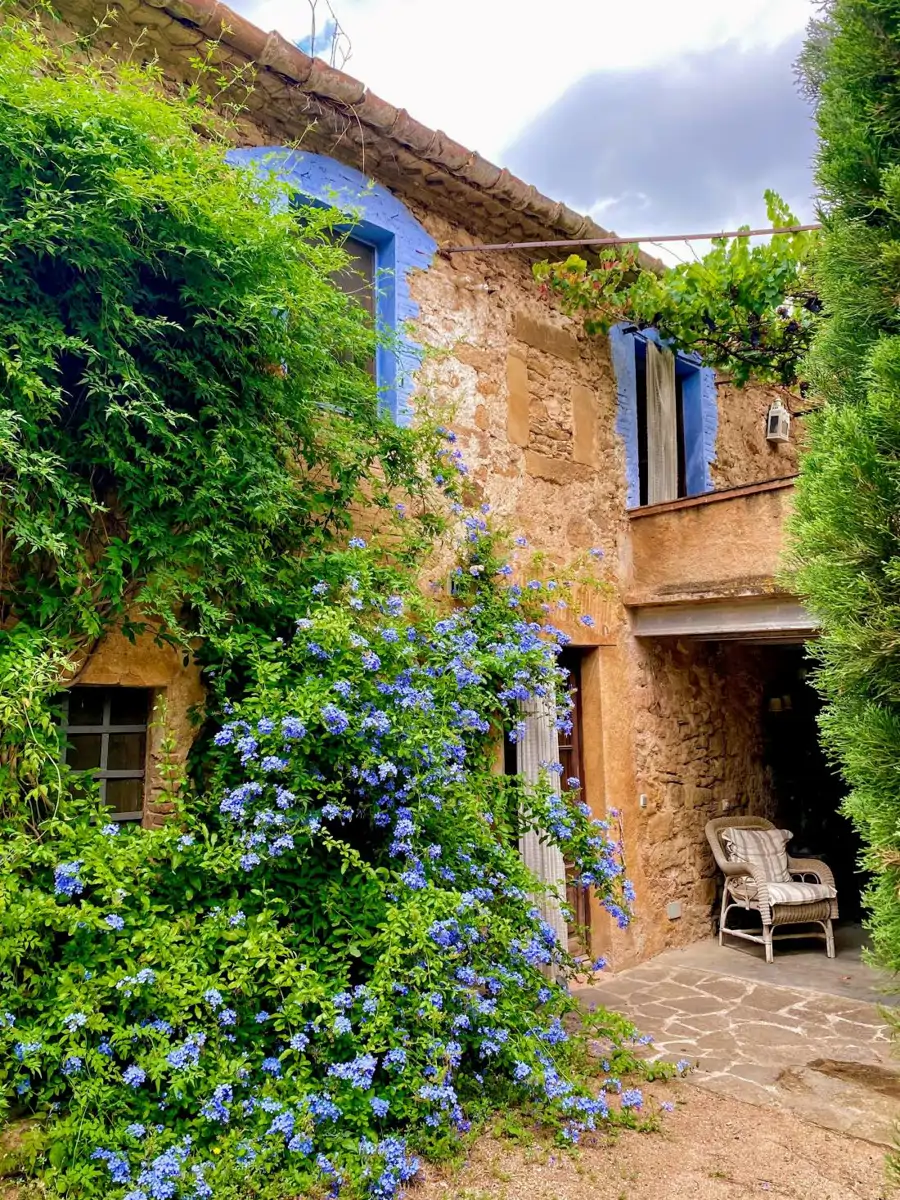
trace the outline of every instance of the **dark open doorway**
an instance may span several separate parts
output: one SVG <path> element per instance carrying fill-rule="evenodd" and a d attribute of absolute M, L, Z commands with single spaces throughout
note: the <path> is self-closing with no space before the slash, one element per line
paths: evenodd
<path fill-rule="evenodd" d="M 571 714 L 572 730 L 559 733 L 559 760 L 563 767 L 561 783 L 564 792 L 583 786 L 584 774 L 583 746 L 582 671 L 583 652 L 574 647 L 561 652 L 559 663 L 567 673 L 567 687 L 573 703 Z M 590 953 L 590 909 L 589 890 L 567 882 L 567 902 L 575 917 L 569 924 L 569 950 L 576 958 Z M 567 861 L 566 866 L 567 880 L 571 881 L 578 874 L 575 866 Z"/>
<path fill-rule="evenodd" d="M 822 858 L 832 869 L 838 891 L 838 903 L 842 922 L 860 922 L 863 912 L 860 893 L 867 879 L 857 866 L 861 846 L 860 839 L 851 822 L 839 809 L 848 788 L 827 760 L 819 742 L 817 720 L 823 703 L 809 681 L 810 666 L 802 646 L 781 646 L 773 657 L 777 660 L 765 696 L 763 715 L 767 764 L 771 768 L 777 801 L 775 823 L 794 832 L 788 850 L 792 856 Z"/>

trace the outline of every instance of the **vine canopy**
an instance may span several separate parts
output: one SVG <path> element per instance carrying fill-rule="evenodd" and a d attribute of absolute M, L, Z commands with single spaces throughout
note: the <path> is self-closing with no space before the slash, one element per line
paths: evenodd
<path fill-rule="evenodd" d="M 673 350 L 699 355 L 705 363 L 731 376 L 739 386 L 753 379 L 786 387 L 802 386 L 802 363 L 823 310 L 812 276 L 813 253 L 819 240 L 816 231 L 774 235 L 768 240 L 755 243 L 746 237 L 713 239 L 712 249 L 703 256 L 658 272 L 642 265 L 637 245 L 604 249 L 602 260 L 596 267 L 575 254 L 559 264 L 539 263 L 534 272 L 546 289 L 561 299 L 568 312 L 583 316 L 588 333 L 605 333 L 619 323 L 641 330 L 653 327 Z M 797 219 L 779 195 L 766 192 L 767 215 L 774 228 L 796 225 Z"/>

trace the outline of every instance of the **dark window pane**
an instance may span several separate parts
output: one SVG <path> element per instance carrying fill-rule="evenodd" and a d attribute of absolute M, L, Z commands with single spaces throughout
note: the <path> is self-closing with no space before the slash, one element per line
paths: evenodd
<path fill-rule="evenodd" d="M 149 694 L 148 689 L 122 687 L 110 689 L 109 693 L 111 700 L 110 724 L 115 725 L 145 724 L 148 720 Z"/>
<path fill-rule="evenodd" d="M 91 770 L 100 767 L 101 747 L 101 734 L 79 734 L 69 735 L 68 740 L 70 744 L 67 753 L 66 760 L 69 766 L 76 770 Z"/>
<path fill-rule="evenodd" d="M 92 687 L 75 687 L 69 690 L 68 717 L 68 725 L 102 725 L 103 707 L 106 691 L 102 688 Z"/>
<path fill-rule="evenodd" d="M 111 771 L 118 770 L 143 770 L 145 765 L 146 743 L 146 735 L 142 733 L 109 733 L 109 739 L 106 769 Z"/>
<path fill-rule="evenodd" d="M 686 450 L 684 416 L 684 404 L 683 381 L 682 377 L 676 375 L 676 425 L 677 447 L 677 497 L 687 497 L 686 464 Z"/>
<path fill-rule="evenodd" d="M 119 813 L 140 812 L 143 807 L 143 801 L 144 781 L 140 779 L 108 779 L 106 783 L 106 801 L 114 811 Z"/>
<path fill-rule="evenodd" d="M 332 278 L 339 288 L 356 299 L 374 321 L 375 313 L 375 290 L 374 286 L 375 268 L 375 248 L 351 238 L 341 239 L 342 247 L 351 260 L 340 270 L 333 273 Z"/>

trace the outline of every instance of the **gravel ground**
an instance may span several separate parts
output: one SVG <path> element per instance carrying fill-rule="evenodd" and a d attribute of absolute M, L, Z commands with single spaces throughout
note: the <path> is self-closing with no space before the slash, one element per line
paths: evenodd
<path fill-rule="evenodd" d="M 674 1100 L 675 1112 L 664 1115 L 660 1132 L 643 1134 L 623 1130 L 617 1138 L 581 1148 L 575 1157 L 545 1144 L 521 1145 L 485 1136 L 476 1144 L 465 1166 L 455 1172 L 428 1167 L 424 1184 L 411 1191 L 408 1200 L 736 1200 L 762 1196 L 808 1200 L 900 1200 L 900 1191 L 887 1181 L 883 1147 L 812 1125 L 778 1108 L 759 1107 L 709 1093 L 690 1084 L 675 1082 L 644 1089 L 655 1101 Z"/>

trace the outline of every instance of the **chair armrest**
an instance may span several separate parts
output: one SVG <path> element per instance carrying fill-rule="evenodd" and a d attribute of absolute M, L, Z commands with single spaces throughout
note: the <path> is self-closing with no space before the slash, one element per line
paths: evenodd
<path fill-rule="evenodd" d="M 788 866 L 790 874 L 803 876 L 814 875 L 820 883 L 835 887 L 834 877 L 830 868 L 820 860 L 808 858 L 796 858 L 788 857 Z"/>
<path fill-rule="evenodd" d="M 753 876 L 753 869 L 750 864 L 739 861 L 723 860 L 720 865 L 723 872 L 727 876 L 745 875 L 749 876 Z"/>
<path fill-rule="evenodd" d="M 760 870 L 748 863 L 736 861 L 730 861 L 723 867 L 726 877 L 726 885 L 737 876 L 753 881 L 756 888 L 756 900 L 768 906 L 768 882 Z"/>

